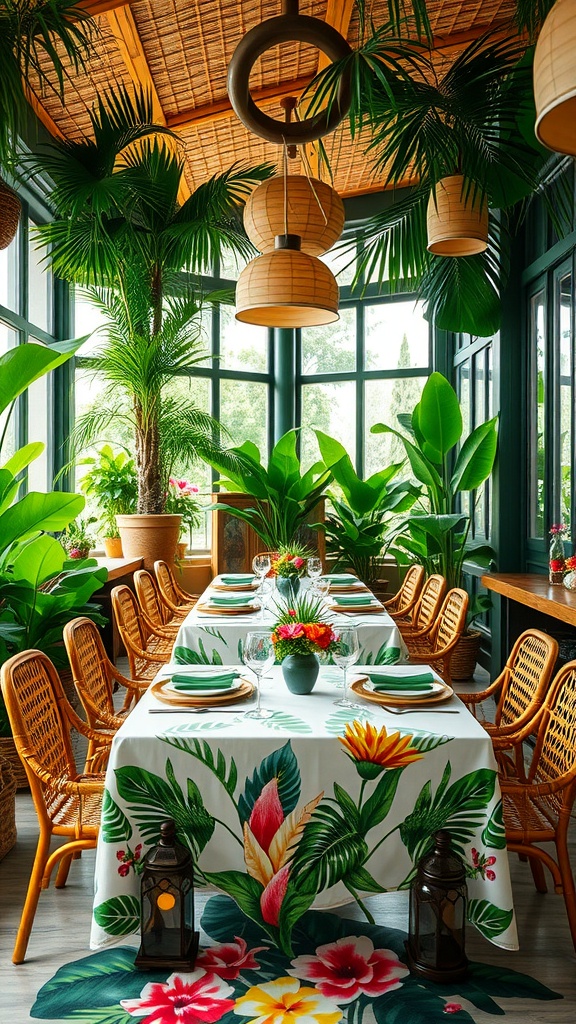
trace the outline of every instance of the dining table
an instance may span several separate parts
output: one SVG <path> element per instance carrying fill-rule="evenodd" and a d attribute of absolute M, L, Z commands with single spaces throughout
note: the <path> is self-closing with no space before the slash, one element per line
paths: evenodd
<path fill-rule="evenodd" d="M 227 664 L 242 660 L 243 643 L 249 630 L 271 629 L 285 600 L 275 587 L 273 580 L 268 583 L 273 589 L 266 607 L 261 609 L 258 595 L 259 589 L 256 583 L 234 585 L 235 574 L 223 574 L 215 577 L 181 624 L 174 646 L 174 659 L 182 664 L 207 663 Z M 393 664 L 408 661 L 408 652 L 397 625 L 381 603 L 358 578 L 346 586 L 347 574 L 333 574 L 333 584 L 325 603 L 325 619 L 336 627 L 357 627 L 360 649 L 359 660 L 365 664 Z M 303 581 L 303 595 L 310 594 L 310 580 Z M 236 580 L 253 579 L 237 573 Z M 227 587 L 223 580 L 231 580 Z"/>
<path fill-rule="evenodd" d="M 259 719 L 245 716 L 256 702 L 252 674 L 240 664 L 223 669 L 220 685 L 210 681 L 218 670 L 173 664 L 166 665 L 114 736 L 106 774 L 101 827 L 97 846 L 91 948 L 101 948 L 140 930 L 140 878 L 147 850 L 159 843 L 161 823 L 170 817 L 176 823 L 179 840 L 193 856 L 196 891 L 216 891 L 231 896 L 245 916 L 259 923 L 272 944 L 289 949 L 291 932 L 307 909 L 323 910 L 355 901 L 369 918 L 369 896 L 408 888 L 438 829 L 447 829 L 467 869 L 467 919 L 492 943 L 510 950 L 518 947 L 497 768 L 489 735 L 439 676 L 430 667 L 356 665 L 349 673 L 351 707 L 340 706 L 342 673 L 332 665 L 322 665 L 313 692 L 299 696 L 288 691 L 279 666 L 274 666 L 262 679 L 261 700 L 270 717 Z"/>

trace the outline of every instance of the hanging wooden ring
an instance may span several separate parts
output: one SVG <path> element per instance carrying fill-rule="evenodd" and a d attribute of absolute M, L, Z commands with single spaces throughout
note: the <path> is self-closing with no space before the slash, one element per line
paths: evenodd
<path fill-rule="evenodd" d="M 329 110 L 323 110 L 302 121 L 284 122 L 275 120 L 260 110 L 252 99 L 249 88 L 250 73 L 257 58 L 273 45 L 295 40 L 313 45 L 324 52 L 333 61 L 341 59 L 352 52 L 347 42 L 333 27 L 317 18 L 296 14 L 286 14 L 268 19 L 249 31 L 238 44 L 229 65 L 227 82 L 228 94 L 233 108 L 237 116 L 250 131 L 272 143 L 301 145 L 312 142 L 333 131 L 345 116 L 350 106 L 350 75 L 344 75 L 339 82 L 336 99 Z"/>

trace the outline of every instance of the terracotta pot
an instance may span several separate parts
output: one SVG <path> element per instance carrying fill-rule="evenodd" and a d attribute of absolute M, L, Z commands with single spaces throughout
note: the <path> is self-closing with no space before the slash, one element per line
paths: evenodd
<path fill-rule="evenodd" d="M 170 564 L 174 561 L 181 523 L 181 516 L 170 514 L 136 514 L 132 515 L 117 515 L 116 520 L 121 536 L 123 553 L 126 559 L 142 557 L 145 570 L 152 571 L 156 560 L 163 560 Z"/>
<path fill-rule="evenodd" d="M 185 557 L 188 546 L 187 542 L 177 542 L 177 557 L 181 562 Z"/>
<path fill-rule="evenodd" d="M 123 556 L 122 541 L 120 537 L 104 537 L 104 547 L 106 556 L 110 558 L 122 558 Z"/>
<path fill-rule="evenodd" d="M 471 630 L 463 634 L 456 646 L 453 653 L 450 666 L 450 673 L 453 680 L 467 680 L 473 677 L 481 647 L 481 633 L 475 630 Z"/>

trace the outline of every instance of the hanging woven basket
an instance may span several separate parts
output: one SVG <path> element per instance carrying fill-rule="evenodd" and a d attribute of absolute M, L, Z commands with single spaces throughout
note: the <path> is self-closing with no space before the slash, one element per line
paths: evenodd
<path fill-rule="evenodd" d="M 535 133 L 540 142 L 551 150 L 576 156 L 576 61 L 574 55 L 576 51 L 576 0 L 557 0 L 543 24 L 534 53 L 533 73 L 536 114 Z"/>
<path fill-rule="evenodd" d="M 8 247 L 14 238 L 17 231 L 22 207 L 20 200 L 15 191 L 0 177 L 0 249 L 4 249 Z"/>
<path fill-rule="evenodd" d="M 438 255 L 452 257 L 463 257 L 480 253 L 486 249 L 488 238 L 488 207 L 486 201 L 470 193 L 463 195 L 463 175 L 451 175 L 440 180 L 430 196 L 427 212 L 428 251 Z"/>
<path fill-rule="evenodd" d="M 301 175 L 286 175 L 286 182 L 281 174 L 264 182 L 253 191 L 246 204 L 244 212 L 244 225 L 249 238 L 261 253 L 274 251 L 275 237 L 284 233 L 288 224 L 288 231 L 301 236 L 301 251 L 316 257 L 328 251 L 342 234 L 345 218 L 343 202 L 337 192 L 327 183 Z M 286 190 L 286 208 L 283 204 Z"/>

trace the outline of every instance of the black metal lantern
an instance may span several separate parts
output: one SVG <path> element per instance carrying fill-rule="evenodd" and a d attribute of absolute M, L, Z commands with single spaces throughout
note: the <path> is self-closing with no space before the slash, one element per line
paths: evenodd
<path fill-rule="evenodd" d="M 465 955 L 465 929 L 467 894 L 465 870 L 461 858 L 451 849 L 451 838 L 449 832 L 441 830 L 434 834 L 434 850 L 419 861 L 416 877 L 411 885 L 410 904 L 409 935 L 407 945 L 408 961 L 411 972 L 437 982 L 451 981 L 463 978 L 467 972 L 468 962 Z"/>
<path fill-rule="evenodd" d="M 138 968 L 149 969 L 167 968 L 193 970 L 197 953 L 199 935 L 194 929 L 194 894 L 192 857 L 187 849 L 176 842 L 176 831 L 174 821 L 169 819 L 162 823 L 160 843 L 146 854 L 141 880 L 141 944 L 134 963 Z"/>

